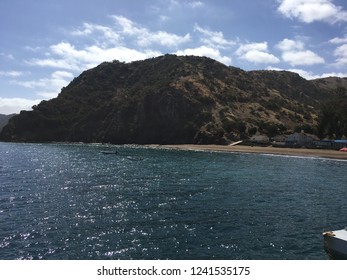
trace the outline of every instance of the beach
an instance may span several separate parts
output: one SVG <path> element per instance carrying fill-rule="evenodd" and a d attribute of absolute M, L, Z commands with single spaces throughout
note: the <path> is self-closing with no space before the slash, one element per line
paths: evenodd
<path fill-rule="evenodd" d="M 204 145 L 184 144 L 179 145 L 157 145 L 157 147 L 171 149 L 189 150 L 200 151 L 213 151 L 224 152 L 247 153 L 269 154 L 278 155 L 296 156 L 309 157 L 326 158 L 335 159 L 347 160 L 347 152 L 336 151 L 334 150 L 317 149 L 297 148 L 284 148 L 268 146 L 268 147 L 253 146 L 237 145 L 233 146 L 215 145 Z"/>

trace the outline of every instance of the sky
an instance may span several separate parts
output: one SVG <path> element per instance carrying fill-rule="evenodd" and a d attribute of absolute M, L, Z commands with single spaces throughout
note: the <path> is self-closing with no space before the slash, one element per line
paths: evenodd
<path fill-rule="evenodd" d="M 85 70 L 92 68 L 103 62 L 116 60 L 128 62 L 169 54 L 206 56 L 228 65 L 247 70 L 286 70 L 295 72 L 307 79 L 312 79 L 331 76 L 347 77 L 347 0 L 170 0 L 0 0 L 0 114 L 18 113 L 22 110 L 30 110 L 32 106 L 43 100 L 48 100 L 57 96 L 62 88 Z"/>

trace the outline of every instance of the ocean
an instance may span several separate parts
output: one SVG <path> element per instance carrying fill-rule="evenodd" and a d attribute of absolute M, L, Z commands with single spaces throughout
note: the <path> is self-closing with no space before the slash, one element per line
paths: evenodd
<path fill-rule="evenodd" d="M 189 259 L 303 260 L 328 259 L 323 247 L 322 231 L 344 228 L 347 224 L 347 161 L 337 160 L 253 154 L 185 151 L 135 146 L 122 146 L 95 144 L 38 144 L 0 143 L 0 259 L 46 259 L 63 260 L 152 259 Z"/>

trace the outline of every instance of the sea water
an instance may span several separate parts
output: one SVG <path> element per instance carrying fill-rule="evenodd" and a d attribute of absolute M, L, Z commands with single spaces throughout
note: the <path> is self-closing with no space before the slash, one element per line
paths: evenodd
<path fill-rule="evenodd" d="M 340 229 L 347 225 L 347 161 L 251 154 L 184 151 L 159 149 L 134 146 L 118 146 L 95 144 L 24 144 L 0 143 L 0 259 L 255 259 L 327 259 L 323 246 L 322 231 Z"/>

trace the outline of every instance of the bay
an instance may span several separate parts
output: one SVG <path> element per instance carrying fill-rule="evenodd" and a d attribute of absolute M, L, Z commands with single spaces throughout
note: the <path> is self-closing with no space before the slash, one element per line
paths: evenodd
<path fill-rule="evenodd" d="M 336 160 L 250 154 L 184 151 L 157 149 L 139 146 L 119 146 L 96 144 L 36 144 L 0 143 L 0 259 L 255 259 L 328 259 L 323 247 L 322 231 L 340 229 L 347 225 L 346 215 L 347 211 L 347 162 Z"/>

